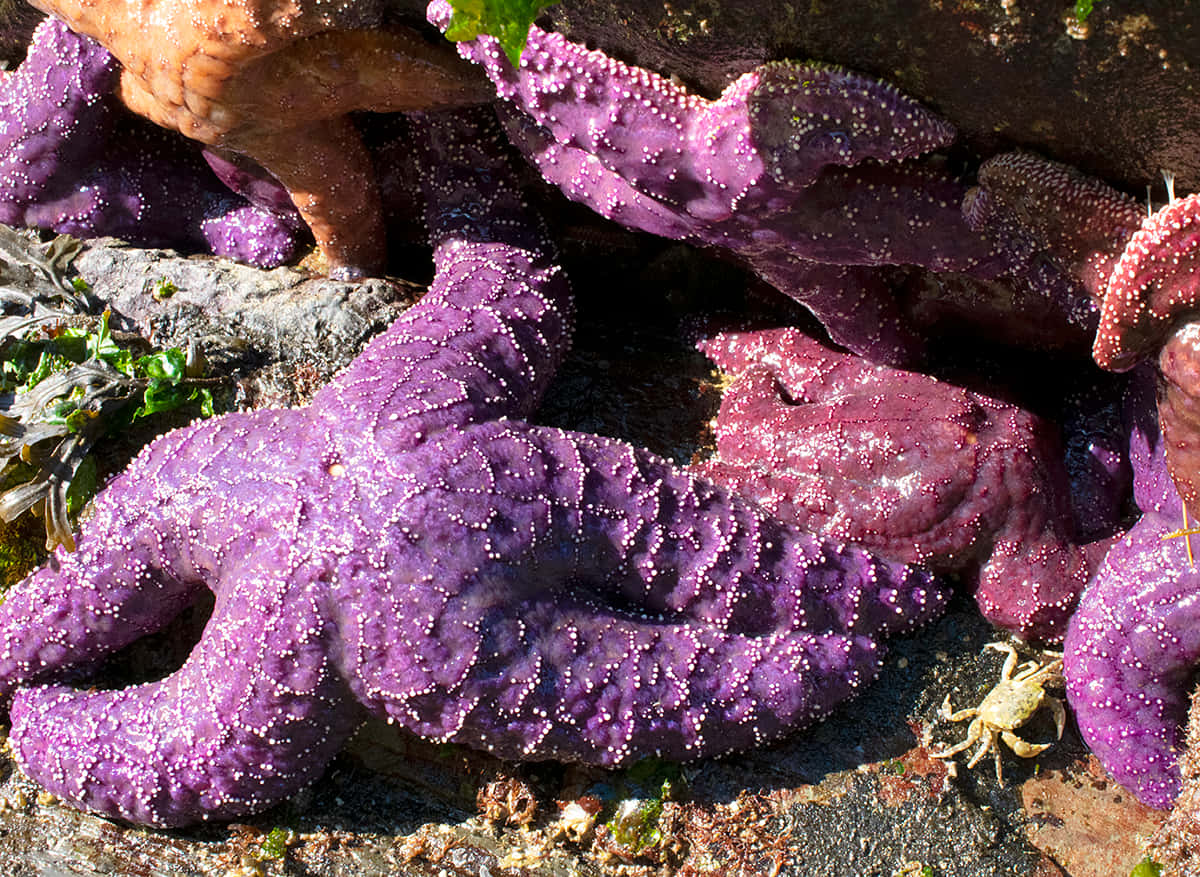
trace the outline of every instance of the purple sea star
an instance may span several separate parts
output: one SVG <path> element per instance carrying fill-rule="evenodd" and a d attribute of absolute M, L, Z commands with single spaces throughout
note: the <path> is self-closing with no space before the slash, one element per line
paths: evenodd
<path fill-rule="evenodd" d="M 1027 638 L 1058 640 L 1089 573 L 1086 554 L 1070 540 L 1074 530 L 1067 499 L 1069 489 L 1054 426 L 1021 408 L 917 373 L 872 364 L 856 356 L 833 352 L 794 328 L 719 334 L 699 345 L 734 381 L 725 393 L 716 422 L 717 457 L 692 469 L 760 502 L 780 518 L 806 530 L 858 543 L 887 557 L 969 575 L 982 613 L 994 623 Z"/>
<path fill-rule="evenodd" d="M 519 68 L 513 68 L 494 39 L 485 37 L 459 44 L 460 55 L 481 65 L 506 103 L 506 126 L 511 139 L 545 176 L 569 197 L 626 226 L 668 237 L 727 248 L 740 256 L 766 280 L 811 308 L 839 344 L 883 362 L 909 361 L 918 354 L 912 332 L 891 295 L 873 295 L 864 309 L 858 289 L 826 281 L 810 285 L 814 262 L 846 266 L 919 265 L 940 271 L 968 271 L 981 277 L 994 277 L 1010 264 L 1001 244 L 968 228 L 960 209 L 967 188 L 940 170 L 904 161 L 950 143 L 954 128 L 889 85 L 841 69 L 783 62 L 761 66 L 731 83 L 717 100 L 707 101 L 658 76 L 532 27 Z M 429 19 L 444 28 L 449 17 L 449 4 L 436 0 L 428 8 Z"/>
<path fill-rule="evenodd" d="M 248 203 L 224 188 L 205 166 L 197 149 L 175 136 L 133 118 L 121 108 L 114 93 L 120 69 L 110 54 L 92 40 L 75 34 L 59 21 L 49 18 L 38 25 L 24 62 L 0 81 L 0 221 L 17 226 L 28 225 L 85 237 L 116 235 L 141 245 L 167 245 L 207 249 L 266 268 L 294 258 L 303 224 L 287 216 Z"/>
<path fill-rule="evenodd" d="M 1181 501 L 1168 473 L 1162 441 L 1154 418 L 1152 377 L 1147 373 L 1139 375 L 1131 404 L 1135 424 L 1130 443 L 1136 501 L 1144 516 L 1111 548 L 1071 619 L 1065 641 L 1064 664 L 1068 696 L 1084 739 L 1112 776 L 1145 804 L 1159 808 L 1169 807 L 1179 790 L 1178 749 L 1188 706 L 1188 695 L 1200 657 L 1200 575 L 1190 562 L 1184 538 L 1165 538 L 1183 525 Z"/>
<path fill-rule="evenodd" d="M 63 553 L 14 589 L 0 608 L 0 693 L 14 693 L 10 740 L 21 765 L 55 794 L 104 813 L 161 827 L 246 814 L 278 802 L 317 775 L 367 709 L 430 737 L 485 748 L 506 757 L 622 764 L 649 754 L 685 760 L 756 745 L 821 716 L 877 673 L 881 639 L 939 613 L 945 595 L 929 574 L 788 528 L 748 502 L 623 443 L 505 419 L 529 413 L 565 347 L 570 324 L 566 287 L 487 138 L 458 120 L 441 120 L 421 158 L 438 274 L 429 293 L 303 409 L 232 414 L 169 434 L 152 444 L 101 494 L 72 554 Z M 217 594 L 213 617 L 182 669 L 161 681 L 118 691 L 78 691 L 52 682 L 162 625 L 206 586 Z"/>

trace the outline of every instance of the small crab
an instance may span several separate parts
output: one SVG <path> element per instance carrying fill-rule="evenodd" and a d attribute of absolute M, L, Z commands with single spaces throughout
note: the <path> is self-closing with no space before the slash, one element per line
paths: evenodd
<path fill-rule="evenodd" d="M 1031 744 L 1015 734 L 1014 730 L 1026 724 L 1044 704 L 1051 708 L 1060 740 L 1064 729 L 1066 714 L 1061 700 L 1045 693 L 1044 686 L 1061 679 L 1062 661 L 1060 656 L 1046 663 L 1031 660 L 1017 668 L 1018 657 L 1014 646 L 1004 642 L 991 642 L 984 647 L 1007 653 L 999 681 L 977 707 L 952 712 L 949 694 L 939 710 L 938 717 L 951 721 L 973 720 L 963 741 L 941 752 L 931 753 L 936 758 L 949 758 L 983 740 L 966 765 L 972 769 L 989 750 L 994 753 L 997 781 L 1004 786 L 1000 750 L 997 744 L 997 735 L 1018 757 L 1031 758 L 1048 749 L 1051 743 Z"/>

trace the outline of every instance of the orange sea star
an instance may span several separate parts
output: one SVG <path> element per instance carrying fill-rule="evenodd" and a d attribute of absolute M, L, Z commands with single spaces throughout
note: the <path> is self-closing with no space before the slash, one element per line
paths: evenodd
<path fill-rule="evenodd" d="M 394 112 L 485 101 L 490 92 L 449 47 L 428 43 L 412 30 L 386 25 L 378 3 L 323 3 L 318 0 L 35 0 L 35 5 L 103 44 L 123 65 L 119 94 L 130 110 L 203 143 L 250 157 L 280 179 L 308 224 L 331 271 L 348 277 L 380 270 L 384 262 L 384 231 L 371 164 L 348 114 L 357 110 Z"/>

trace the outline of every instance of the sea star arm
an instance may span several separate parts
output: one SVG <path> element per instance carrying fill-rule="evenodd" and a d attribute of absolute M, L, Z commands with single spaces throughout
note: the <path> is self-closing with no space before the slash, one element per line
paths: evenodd
<path fill-rule="evenodd" d="M 1000 241 L 968 228 L 959 207 L 968 189 L 944 172 L 905 160 L 951 141 L 953 128 L 886 84 L 842 70 L 785 63 L 768 64 L 744 75 L 711 102 L 645 70 L 631 67 L 533 27 L 520 67 L 513 67 L 490 37 L 459 44 L 459 52 L 482 66 L 506 102 L 501 113 L 511 140 L 564 194 L 627 226 L 665 236 L 724 247 L 743 257 L 761 277 L 811 308 L 838 342 L 883 362 L 912 362 L 921 346 L 898 309 L 894 292 L 874 276 L 859 287 L 860 274 L 813 277 L 813 261 L 848 266 L 915 264 L 991 279 L 1010 265 Z M 428 7 L 431 20 L 444 26 L 448 5 L 437 1 Z"/>
<path fill-rule="evenodd" d="M 232 259 L 261 268 L 271 268 L 291 262 L 297 255 L 303 240 L 302 227 L 288 216 L 281 216 L 254 204 L 231 206 L 201 221 L 199 231 L 207 246 L 214 255 Z"/>
<path fill-rule="evenodd" d="M 1119 371 L 1127 370 L 1160 347 L 1173 327 L 1195 313 L 1200 305 L 1200 285 L 1196 281 L 1196 273 L 1200 266 L 1200 193 L 1172 201 L 1149 217 L 1129 240 L 1112 272 L 1101 310 L 1101 317 L 1092 355 L 1101 367 Z"/>
<path fill-rule="evenodd" d="M 373 587 L 363 576 L 339 575 L 337 581 L 372 588 L 375 612 L 340 615 L 341 665 L 360 701 L 421 734 L 489 749 L 506 757 L 558 759 L 616 765 L 650 754 L 689 759 L 755 744 L 817 719 L 877 674 L 881 639 L 939 613 L 945 593 L 926 573 L 781 526 L 752 505 L 618 441 L 507 422 L 496 422 L 441 434 L 410 456 L 396 478 L 401 495 L 380 504 L 405 508 L 404 521 L 421 520 L 391 546 L 384 577 Z M 448 539 L 456 548 L 448 555 L 435 547 Z"/>
<path fill-rule="evenodd" d="M 383 267 L 385 232 L 379 193 L 375 183 L 372 163 L 350 118 L 343 116 L 304 125 L 296 125 L 284 131 L 267 130 L 257 131 L 244 152 L 272 173 L 287 189 L 301 217 L 312 231 L 332 276 L 341 279 L 354 279 L 382 273 Z"/>
<path fill-rule="evenodd" d="M 120 112 L 113 92 L 118 67 L 110 54 L 90 39 L 74 33 L 58 20 L 48 19 L 39 24 L 26 57 L 18 69 L 0 82 L 0 220 L 16 225 L 29 225 L 85 237 L 116 235 L 142 245 L 203 247 L 262 266 L 276 265 L 291 258 L 297 246 L 297 228 L 287 219 L 245 204 L 220 187 L 188 143 Z"/>
<path fill-rule="evenodd" d="M 14 225 L 25 225 L 24 206 L 39 199 L 54 182 L 59 167 L 81 164 L 103 141 L 112 115 L 104 100 L 116 84 L 119 68 L 112 56 L 92 41 L 76 37 L 59 21 L 45 21 L 36 28 L 24 62 L 2 80 L 0 98 L 0 221 Z"/>
<path fill-rule="evenodd" d="M 506 109 L 501 105 L 499 114 L 510 140 L 538 169 L 546 180 L 559 188 L 566 196 L 627 227 L 674 239 L 690 239 L 701 233 L 704 227 L 687 213 L 638 189 L 626 179 L 605 166 L 596 156 L 569 143 L 558 143 L 550 133 L 533 119 L 513 107 Z"/>
<path fill-rule="evenodd" d="M 209 819 L 229 819 L 259 811 L 286 798 L 317 777 L 361 719 L 361 712 L 327 658 L 326 596 L 318 586 L 321 569 L 306 569 L 285 529 L 260 538 L 247 562 L 230 564 L 228 573 L 237 583 L 218 595 L 211 622 L 185 664 L 167 679 L 115 691 L 85 691 L 56 685 L 23 689 L 14 698 L 11 715 L 15 757 L 48 790 L 97 812 L 163 828 Z"/>
<path fill-rule="evenodd" d="M 729 216 L 703 217 L 644 191 L 572 140 L 557 141 L 547 129 L 510 107 L 500 113 L 511 140 L 545 177 L 571 198 L 624 225 L 654 234 L 730 248 L 756 266 L 759 259 L 781 263 L 791 258 L 859 265 L 921 264 L 938 270 L 963 270 L 985 278 L 995 276 L 1010 263 L 999 241 L 969 229 L 959 207 L 968 189 L 947 175 L 914 163 L 829 168 L 804 188 L 783 187 L 768 175 L 729 207 Z M 798 297 L 804 286 L 777 273 L 773 280 L 786 293 Z M 714 185 L 718 196 L 728 196 L 724 188 Z"/>
<path fill-rule="evenodd" d="M 708 101 L 649 71 L 628 65 L 532 26 L 518 68 L 513 67 L 493 37 L 459 43 L 459 54 L 483 67 L 501 97 L 526 113 L 560 142 L 589 153 L 639 191 L 686 214 L 701 224 L 729 219 L 745 196 L 770 208 L 767 192 L 803 189 L 828 165 L 854 165 L 868 158 L 892 162 L 948 144 L 955 134 L 951 126 L 886 84 L 838 68 L 786 63 L 767 64 L 733 82 L 716 101 Z M 450 18 L 450 4 L 437 0 L 428 7 L 429 20 L 444 28 Z"/>
<path fill-rule="evenodd" d="M 11 741 L 24 770 L 58 794 L 99 812 L 151 825 L 172 826 L 209 818 L 229 818 L 260 810 L 313 780 L 353 728 L 361 714 L 329 660 L 327 569 L 322 558 L 339 545 L 336 528 L 323 523 L 324 507 L 349 502 L 344 478 L 335 474 L 328 427 L 305 412 L 265 410 L 197 424 L 156 441 L 97 499 L 97 513 L 80 531 L 78 553 L 18 584 L 0 610 L 5 686 L 61 677 L 64 668 L 97 659 L 166 622 L 202 586 L 215 591 L 217 604 L 203 636 L 182 668 L 164 680 L 115 691 L 75 691 L 57 685 L 20 689 L 13 699 Z M 60 595 L 68 598 L 49 612 L 31 607 Z"/>
<path fill-rule="evenodd" d="M 1200 283 L 1196 282 L 1200 264 L 1200 194 L 1174 200 L 1147 218 L 1140 229 L 1131 237 L 1113 271 L 1101 311 L 1101 317 L 1092 356 L 1100 366 L 1122 372 L 1157 352 L 1161 377 L 1159 413 L 1168 467 L 1183 500 L 1194 517 L 1200 512 L 1200 482 L 1195 469 L 1200 447 L 1196 399 L 1200 392 Z"/>
<path fill-rule="evenodd" d="M 13 588 L 0 606 L 0 695 L 7 697 L 15 686 L 58 675 L 65 669 L 89 665 L 168 623 L 219 575 L 227 556 L 249 553 L 257 534 L 256 516 L 272 512 L 279 515 L 288 482 L 279 472 L 281 464 L 298 456 L 312 433 L 296 415 L 282 411 L 269 422 L 239 414 L 177 431 L 148 446 L 96 499 L 94 514 L 79 535 L 76 552 L 57 551 L 52 562 Z M 256 459 L 256 469 L 247 472 L 239 459 Z"/>
<path fill-rule="evenodd" d="M 759 276 L 812 311 L 836 342 L 875 361 L 902 364 L 917 360 L 924 345 L 901 310 L 895 292 L 873 266 L 912 262 L 947 270 L 963 270 L 991 276 L 1003 260 L 992 250 L 993 243 L 965 228 L 958 206 L 967 189 L 954 181 L 910 165 L 862 170 L 862 185 L 833 170 L 800 194 L 759 214 L 744 204 L 729 222 L 699 222 L 687 212 L 645 194 L 584 149 L 555 141 L 548 131 L 519 111 L 501 109 L 501 116 L 510 139 L 566 196 L 625 226 L 671 238 L 696 241 L 726 247 L 741 255 Z"/>
<path fill-rule="evenodd" d="M 185 580 L 161 571 L 162 520 L 153 510 L 135 505 L 122 506 L 119 487 L 112 501 L 97 502 L 96 525 L 122 535 L 108 540 L 81 539 L 76 552 L 59 551 L 51 562 L 9 592 L 0 608 L 0 693 L 7 699 L 16 685 L 37 680 L 76 665 L 86 666 L 166 624 L 198 596 L 204 584 L 190 577 Z"/>
<path fill-rule="evenodd" d="M 871 265 L 847 265 L 815 261 L 794 255 L 780 248 L 757 254 L 749 260 L 756 273 L 764 280 L 801 303 L 817 318 L 835 343 L 872 361 L 898 366 L 910 365 L 920 361 L 926 341 L 915 329 L 902 307 L 885 269 Z"/>
<path fill-rule="evenodd" d="M 248 156 L 265 168 L 284 186 L 335 275 L 349 277 L 381 271 L 385 234 L 381 205 L 372 162 L 348 113 L 360 109 L 382 112 L 406 111 L 483 99 L 480 85 L 453 73 L 457 67 L 442 46 L 429 44 L 410 31 L 350 31 L 318 33 L 251 62 L 237 72 L 234 89 L 212 81 L 203 86 L 213 100 L 197 99 L 195 115 L 224 113 L 229 129 L 207 135 L 190 135 Z M 165 106 L 160 96 L 148 93 L 139 78 L 126 75 L 122 80 L 122 96 L 127 106 L 167 127 L 183 129 L 177 114 L 189 115 L 190 107 Z"/>
<path fill-rule="evenodd" d="M 313 397 L 313 407 L 336 418 L 340 438 L 361 453 L 386 457 L 413 447 L 438 430 L 505 416 L 523 416 L 536 406 L 569 345 L 574 311 L 566 279 L 554 261 L 554 247 L 516 189 L 494 121 L 487 125 L 468 115 L 432 114 L 419 120 L 423 132 L 415 139 L 422 158 L 422 182 L 436 270 L 434 281 L 423 299 L 366 348 L 353 363 Z M 474 169 L 475 177 L 463 179 L 466 168 Z"/>
<path fill-rule="evenodd" d="M 1200 578 L 1189 562 L 1183 538 L 1163 538 L 1183 523 L 1177 512 L 1173 515 L 1148 514 L 1111 548 L 1069 624 L 1064 657 L 1068 696 L 1084 740 L 1114 778 L 1143 802 L 1157 808 L 1168 808 L 1179 790 L 1177 758 L 1182 726 L 1186 720 L 1190 685 L 1200 658 Z"/>

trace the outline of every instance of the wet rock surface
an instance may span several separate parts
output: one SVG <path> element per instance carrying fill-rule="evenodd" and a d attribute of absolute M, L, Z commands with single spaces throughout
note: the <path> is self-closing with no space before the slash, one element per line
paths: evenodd
<path fill-rule="evenodd" d="M 388 326 L 418 295 L 422 287 L 397 281 L 371 280 L 351 285 L 286 267 L 265 271 L 228 261 L 199 257 L 185 258 L 171 251 L 138 249 L 115 241 L 97 242 L 83 251 L 74 263 L 79 274 L 114 312 L 113 329 L 137 333 L 159 347 L 199 345 L 214 370 L 239 381 L 252 378 L 252 385 L 242 385 L 238 406 L 295 405 L 352 359 L 370 338 Z"/>

